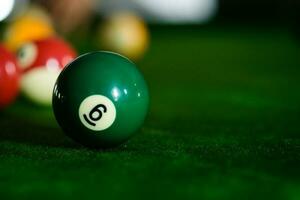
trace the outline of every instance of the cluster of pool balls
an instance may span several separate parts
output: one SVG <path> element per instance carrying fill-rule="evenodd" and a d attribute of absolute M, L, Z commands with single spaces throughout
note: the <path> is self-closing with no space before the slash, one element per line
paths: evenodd
<path fill-rule="evenodd" d="M 107 148 L 119 145 L 125 141 L 140 128 L 145 118 L 148 109 L 149 97 L 147 86 L 145 81 L 142 75 L 133 62 L 120 54 L 109 51 L 100 51 L 87 53 L 79 56 L 69 43 L 57 36 L 50 35 L 42 39 L 40 38 L 25 42 L 20 45 L 12 45 L 15 49 L 11 49 L 9 45 L 0 44 L 0 109 L 3 109 L 12 103 L 20 93 L 30 101 L 36 104 L 46 106 L 52 106 L 56 120 L 65 133 L 74 140 L 86 146 L 98 148 Z M 126 48 L 122 47 L 125 52 L 130 56 L 137 57 L 142 48 L 139 46 L 128 49 L 137 48 L 137 51 L 126 51 Z M 110 34 L 104 37 L 109 41 Z M 110 46 L 116 48 L 116 43 Z"/>

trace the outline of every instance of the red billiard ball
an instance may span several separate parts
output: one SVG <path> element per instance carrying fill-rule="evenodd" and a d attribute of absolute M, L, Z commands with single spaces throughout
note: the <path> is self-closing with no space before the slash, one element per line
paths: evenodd
<path fill-rule="evenodd" d="M 55 82 L 62 69 L 71 61 L 76 57 L 76 53 L 74 49 L 65 41 L 59 38 L 46 38 L 48 39 L 34 41 L 26 44 L 21 47 L 18 52 L 18 62 L 22 70 L 21 89 L 22 93 L 29 99 L 35 103 L 41 105 L 51 105 L 52 97 L 52 93 Z"/>
<path fill-rule="evenodd" d="M 1 45 L 0 46 L 0 108 L 2 108 L 6 106 L 11 103 L 15 99 L 18 94 L 19 90 L 19 85 L 20 75 L 21 73 L 19 68 L 18 68 L 15 56 Z"/>

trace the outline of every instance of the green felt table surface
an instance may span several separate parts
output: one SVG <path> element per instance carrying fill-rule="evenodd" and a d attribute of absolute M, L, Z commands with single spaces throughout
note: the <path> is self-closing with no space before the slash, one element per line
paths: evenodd
<path fill-rule="evenodd" d="M 18 198 L 57 199 L 81 199 L 85 198 L 112 199 L 277 199 L 295 200 L 300 198 L 300 42 L 284 27 L 234 27 L 203 27 L 193 28 L 155 27 L 151 29 L 151 45 L 144 59 L 137 63 L 148 82 L 151 98 L 150 112 L 142 129 L 128 142 L 117 148 L 106 150 L 94 150 L 85 148 L 73 142 L 65 136 L 55 121 L 51 109 L 39 108 L 21 99 L 0 113 L 0 199 Z M 77 46 L 81 52 L 89 51 L 83 39 Z"/>

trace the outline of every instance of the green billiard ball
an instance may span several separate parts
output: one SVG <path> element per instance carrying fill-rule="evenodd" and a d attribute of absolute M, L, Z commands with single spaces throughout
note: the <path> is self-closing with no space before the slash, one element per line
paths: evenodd
<path fill-rule="evenodd" d="M 148 110 L 149 96 L 146 83 L 142 75 L 133 63 L 129 60 L 121 55 L 110 52 L 95 52 L 85 54 L 79 57 L 72 62 L 62 71 L 57 80 L 53 92 L 53 100 L 52 98 L 53 109 L 56 119 L 63 130 L 67 135 L 79 143 L 89 147 L 98 148 L 107 148 L 116 146 L 124 142 L 138 130 L 143 123 Z"/>

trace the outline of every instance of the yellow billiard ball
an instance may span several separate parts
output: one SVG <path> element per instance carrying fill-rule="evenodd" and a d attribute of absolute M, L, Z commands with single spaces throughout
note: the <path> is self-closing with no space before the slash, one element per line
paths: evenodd
<path fill-rule="evenodd" d="M 138 60 L 138 59 L 142 58 L 148 47 L 149 41 L 149 34 L 147 26 L 141 18 L 131 13 L 127 12 L 122 12 L 109 16 L 102 26 L 100 26 L 99 30 L 100 46 L 105 50 L 113 51 L 124 55 L 134 60 Z"/>
<path fill-rule="evenodd" d="M 52 23 L 50 18 L 45 11 L 38 7 L 32 7 L 26 12 L 22 15 L 13 20 L 7 27 L 4 34 L 4 45 L 12 51 L 16 52 L 15 51 L 24 44 L 33 40 L 44 39 L 54 35 L 55 33 Z"/>

